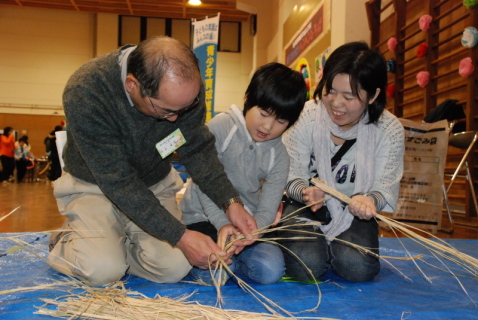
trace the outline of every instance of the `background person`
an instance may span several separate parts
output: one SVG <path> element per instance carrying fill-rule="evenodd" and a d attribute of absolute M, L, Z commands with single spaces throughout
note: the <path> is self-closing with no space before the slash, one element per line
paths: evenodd
<path fill-rule="evenodd" d="M 17 183 L 23 182 L 24 177 L 26 173 L 28 167 L 32 165 L 32 161 L 34 161 L 34 156 L 30 151 L 30 147 L 28 143 L 28 136 L 22 136 L 15 144 L 15 158 L 17 173 Z"/>
<path fill-rule="evenodd" d="M 19 145 L 20 141 L 24 141 L 24 148 L 28 149 L 27 150 L 27 151 L 31 151 L 31 146 L 28 141 L 29 137 L 27 135 L 23 135 L 20 139 L 17 139 L 19 140 L 15 142 L 15 147 L 16 149 Z"/>
<path fill-rule="evenodd" d="M 387 77 L 386 65 L 382 56 L 362 42 L 353 42 L 342 45 L 332 53 L 325 64 L 323 75 L 314 93 L 314 100 L 308 101 L 296 125 L 284 135 L 283 139 L 291 159 L 291 164 L 286 191 L 292 202 L 285 210 L 285 214 L 323 199 L 325 193 L 308 182 L 313 177 L 317 177 L 353 200 L 347 206 L 331 196 L 324 205 L 320 203 L 300 212 L 296 218 L 289 220 L 286 224 L 310 221 L 321 221 L 325 223 L 319 227 L 301 227 L 320 234 L 315 241 L 283 241 L 284 246 L 293 251 L 311 270 L 316 278 L 322 276 L 330 267 L 339 277 L 358 282 L 372 280 L 380 269 L 379 259 L 333 239 L 341 239 L 369 249 L 378 254 L 378 224 L 374 217 L 379 210 L 395 211 L 403 169 L 404 139 L 403 127 L 397 118 L 385 109 Z M 286 273 L 301 280 L 312 280 L 303 265 L 285 250 Z M 295 232 L 280 232 L 278 236 L 289 237 L 301 235 Z"/>
<path fill-rule="evenodd" d="M 127 45 L 111 53 L 92 60 L 75 72 L 66 85 L 63 97 L 65 113 L 68 122 L 67 141 L 63 151 L 64 173 L 54 184 L 54 193 L 57 199 L 60 212 L 67 217 L 64 226 L 51 236 L 49 262 L 58 271 L 100 285 L 120 280 L 127 272 L 156 282 L 177 282 L 187 275 L 192 265 L 202 268 L 208 268 L 208 260 L 215 253 L 227 256 L 210 238 L 198 232 L 187 230 L 181 222 L 181 214 L 176 201 L 176 194 L 184 183 L 171 165 L 172 153 L 177 152 L 182 163 L 199 186 L 218 206 L 223 208 L 232 224 L 236 226 L 252 241 L 251 231 L 257 228 L 255 220 L 247 213 L 239 202 L 238 193 L 227 178 L 214 146 L 214 138 L 204 124 L 206 113 L 203 88 L 197 59 L 189 48 L 177 40 L 166 37 L 155 37 L 144 41 L 137 46 Z"/>
<path fill-rule="evenodd" d="M 13 175 L 15 168 L 15 160 L 14 156 L 15 144 L 15 139 L 14 132 L 12 127 L 9 126 L 4 128 L 3 133 L 0 137 L 0 158 L 2 166 L 2 172 L 0 180 L 6 182 L 13 182 Z"/>
<path fill-rule="evenodd" d="M 49 134 L 44 141 L 47 155 L 49 162 L 50 167 L 47 174 L 47 178 L 51 181 L 57 180 L 61 176 L 62 170 L 58 150 L 56 142 L 56 137 L 55 133 L 63 130 L 63 126 L 57 125 Z"/>

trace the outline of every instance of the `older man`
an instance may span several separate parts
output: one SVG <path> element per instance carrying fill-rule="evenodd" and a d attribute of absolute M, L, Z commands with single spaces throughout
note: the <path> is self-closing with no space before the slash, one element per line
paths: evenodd
<path fill-rule="evenodd" d="M 251 231 L 257 228 L 256 222 L 244 209 L 236 191 L 228 179 L 216 153 L 213 136 L 204 124 L 205 116 L 204 91 L 196 57 L 190 49 L 179 41 L 166 37 L 156 37 L 144 41 L 137 46 L 127 45 L 111 53 L 92 60 L 78 69 L 68 81 L 63 96 L 65 113 L 68 120 L 67 143 L 62 154 L 65 164 L 63 176 L 55 182 L 54 191 L 61 214 L 67 218 L 62 228 L 54 232 L 50 240 L 49 264 L 60 272 L 89 281 L 95 285 L 103 285 L 120 279 L 126 274 L 132 274 L 157 282 L 177 282 L 187 275 L 192 265 L 207 269 L 209 259 L 216 252 L 230 262 L 230 256 L 224 252 L 208 236 L 189 230 L 181 223 L 181 213 L 177 205 L 175 195 L 182 186 L 182 181 L 171 165 L 171 154 L 176 151 L 194 181 L 225 213 L 229 220 L 240 229 L 247 239 L 252 240 Z"/>

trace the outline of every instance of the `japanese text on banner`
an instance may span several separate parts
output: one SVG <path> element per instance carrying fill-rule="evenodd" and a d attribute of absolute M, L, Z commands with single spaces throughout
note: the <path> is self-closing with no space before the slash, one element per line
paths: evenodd
<path fill-rule="evenodd" d="M 219 13 L 216 17 L 192 22 L 194 28 L 193 49 L 199 61 L 200 70 L 204 82 L 205 92 L 205 103 L 207 111 L 206 121 L 209 121 L 214 115 L 215 80 L 216 76 L 217 49 L 219 26 Z"/>

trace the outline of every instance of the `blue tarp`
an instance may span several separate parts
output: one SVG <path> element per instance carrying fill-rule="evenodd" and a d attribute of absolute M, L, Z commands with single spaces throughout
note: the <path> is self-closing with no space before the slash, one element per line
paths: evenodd
<path fill-rule="evenodd" d="M 420 273 L 411 261 L 390 260 L 409 280 L 384 262 L 378 276 L 372 281 L 365 283 L 354 283 L 346 281 L 329 272 L 320 280 L 324 282 L 319 285 L 322 295 L 322 301 L 317 311 L 298 313 L 296 317 L 325 317 L 342 319 L 478 319 L 478 308 L 471 299 L 478 302 L 478 277 L 458 277 L 470 296 L 467 296 L 456 279 L 451 275 L 436 268 L 420 262 L 419 265 L 432 282 L 428 282 Z M 52 269 L 38 257 L 24 249 L 17 248 L 15 243 L 5 238 L 19 234 L 0 234 L 0 291 L 45 284 L 67 279 Z M 292 282 L 282 282 L 270 285 L 261 285 L 248 281 L 255 289 L 290 312 L 300 312 L 314 307 L 319 299 L 316 285 Z M 190 299 L 205 305 L 216 305 L 216 288 L 183 282 L 175 284 L 158 284 L 132 276 L 126 276 L 124 280 L 128 289 L 153 297 L 157 294 L 173 298 L 196 292 Z M 64 291 L 49 289 L 0 295 L 0 319 L 52 319 L 51 317 L 33 314 L 42 304 L 41 298 L 54 298 L 64 295 Z M 222 289 L 225 304 L 224 308 L 257 312 L 266 312 L 263 306 L 240 288 L 234 281 L 229 281 Z M 412 255 L 423 254 L 428 261 L 441 268 L 441 263 L 435 260 L 427 250 L 409 239 L 380 238 L 380 253 L 385 256 L 405 257 L 407 254 L 401 243 L 401 241 Z M 33 251 L 46 258 L 47 252 L 48 235 L 43 233 L 24 233 L 18 237 L 31 244 Z M 478 240 L 446 240 L 463 253 L 476 257 Z M 464 273 L 453 268 L 456 275 Z M 450 263 L 445 263 L 450 267 L 457 267 Z"/>

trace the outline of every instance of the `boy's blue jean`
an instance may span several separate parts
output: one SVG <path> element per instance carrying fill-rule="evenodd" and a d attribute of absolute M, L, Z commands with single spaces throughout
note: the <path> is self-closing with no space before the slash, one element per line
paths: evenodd
<path fill-rule="evenodd" d="M 303 264 L 287 250 L 283 250 L 287 275 L 303 281 L 313 280 L 304 264 L 309 268 L 316 279 L 324 274 L 330 267 L 339 276 L 349 281 L 360 282 L 372 280 L 378 273 L 380 269 L 380 262 L 377 256 L 364 253 L 340 241 L 335 240 L 328 244 L 320 228 L 309 226 L 300 226 L 291 228 L 311 232 L 311 234 L 289 231 L 283 231 L 277 232 L 276 236 L 282 238 L 301 237 L 313 237 L 313 233 L 318 234 L 317 238 L 309 240 L 281 240 L 280 243 L 299 257 Z M 349 229 L 340 234 L 337 238 L 366 248 L 378 255 L 379 253 L 378 224 L 374 219 L 364 220 L 355 217 Z M 286 225 L 295 224 L 306 219 L 317 220 L 313 212 L 306 208 L 295 218 L 286 221 Z M 283 216 L 298 209 L 294 205 L 286 207 Z"/>
<path fill-rule="evenodd" d="M 242 275 L 256 282 L 263 284 L 269 284 L 277 282 L 285 273 L 285 264 L 283 255 L 280 248 L 277 245 L 263 242 L 257 242 L 247 247 L 237 255 L 232 258 L 233 262 L 229 267 L 234 274 L 238 275 Z M 214 283 L 209 270 L 204 270 L 193 267 L 189 274 L 190 277 L 196 281 L 212 285 Z M 223 284 L 232 276 L 223 270 L 222 275 L 221 284 Z M 219 271 L 215 276 L 219 281 Z"/>

